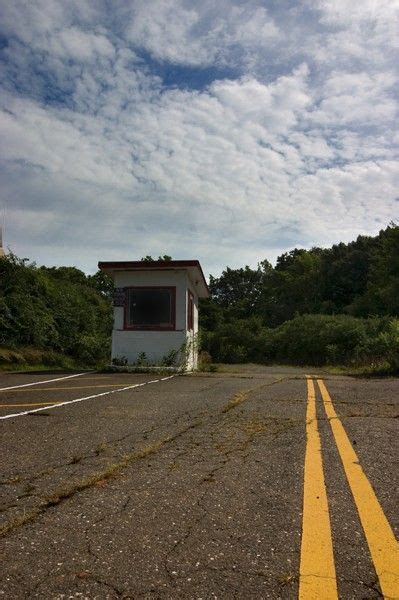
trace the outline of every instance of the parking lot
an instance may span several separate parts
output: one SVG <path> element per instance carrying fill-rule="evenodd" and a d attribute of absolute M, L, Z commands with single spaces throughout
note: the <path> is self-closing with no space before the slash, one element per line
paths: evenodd
<path fill-rule="evenodd" d="M 216 373 L 179 376 L 86 373 L 70 375 L 0 374 L 0 423 L 2 438 L 1 481 L 2 573 L 1 595 L 5 598 L 330 598 L 399 598 L 398 550 L 394 535 L 398 530 L 398 427 L 399 379 L 358 379 L 287 367 L 237 366 Z"/>

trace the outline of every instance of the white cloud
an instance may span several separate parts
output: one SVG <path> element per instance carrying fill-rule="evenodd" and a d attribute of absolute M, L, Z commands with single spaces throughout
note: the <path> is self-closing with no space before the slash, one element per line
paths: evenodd
<path fill-rule="evenodd" d="M 313 9 L 317 8 L 320 12 L 320 24 L 326 26 L 327 30 L 319 39 L 314 48 L 316 60 L 325 65 L 341 65 L 350 68 L 351 63 L 361 64 L 371 71 L 396 61 L 395 55 L 398 49 L 399 29 L 399 0 L 365 0 L 361 2 L 347 2 L 343 0 L 318 0 L 318 2 L 307 2 Z"/>
<path fill-rule="evenodd" d="M 372 21 L 376 27 L 384 23 L 394 22 L 399 13 L 399 4 L 398 0 L 364 0 L 360 3 L 349 3 L 345 0 L 318 0 L 312 2 L 313 6 L 317 7 L 322 13 L 321 21 L 330 24 L 347 25 L 348 23 L 352 25 Z"/>
<path fill-rule="evenodd" d="M 61 31 L 58 36 L 54 36 L 51 46 L 51 51 L 60 56 L 65 57 L 70 57 L 76 60 L 85 61 L 90 60 L 97 55 L 104 57 L 113 58 L 115 54 L 115 49 L 108 39 L 104 35 L 96 33 L 87 33 L 75 27 L 71 27 Z"/>
<path fill-rule="evenodd" d="M 182 0 L 155 0 L 149 4 L 143 0 L 131 4 L 130 22 L 126 28 L 127 38 L 138 47 L 143 48 L 155 58 L 181 64 L 206 66 L 214 64 L 222 65 L 234 61 L 238 48 L 245 56 L 245 60 L 249 59 L 247 52 L 267 48 L 279 37 L 278 28 L 264 7 L 239 6 L 229 2 L 219 2 L 216 9 L 214 3 L 204 2 L 189 6 Z"/>
<path fill-rule="evenodd" d="M 374 233 L 399 215 L 397 200 L 398 170 L 395 161 L 395 64 L 375 61 L 370 68 L 355 61 L 347 68 L 348 55 L 333 46 L 333 28 L 349 42 L 352 29 L 359 49 L 364 42 L 365 18 L 350 8 L 348 23 L 329 3 L 319 3 L 319 20 L 308 37 L 299 18 L 286 37 L 284 29 L 294 16 L 287 14 L 287 21 L 256 3 L 236 4 L 225 0 L 215 9 L 211 4 L 177 1 L 116 3 L 111 27 L 94 2 L 79 2 L 72 11 L 69 3 L 41 0 L 28 4 L 15 2 L 6 7 L 4 25 L 11 44 L 5 49 L 7 90 L 1 96 L 0 128 L 3 142 L 0 152 L 4 173 L 2 178 L 10 243 L 17 252 L 47 262 L 73 262 L 93 271 L 97 258 L 136 258 L 148 253 L 201 258 L 212 273 L 227 265 L 251 264 L 297 245 L 326 244 L 355 237 L 359 233 Z M 186 85 L 166 88 L 141 57 L 144 51 L 174 65 L 199 67 L 240 64 L 241 74 L 235 78 L 216 80 L 196 90 Z M 288 39 L 283 63 L 276 63 L 276 50 Z M 380 38 L 372 37 L 374 57 L 383 55 Z M 300 57 L 291 52 L 301 33 L 303 42 Z M 315 18 L 313 10 L 301 5 L 304 17 Z M 38 215 L 35 227 L 30 227 L 33 213 Z M 370 1 L 368 12 L 379 8 Z M 16 18 L 21 10 L 26 10 L 19 22 Z"/>
<path fill-rule="evenodd" d="M 321 100 L 317 108 L 312 115 L 312 120 L 321 123 L 339 126 L 356 123 L 363 123 L 369 126 L 373 124 L 381 124 L 394 120 L 397 110 L 397 105 L 393 93 L 395 78 L 392 73 L 386 73 L 371 75 L 365 72 L 356 73 L 332 72 L 325 82 L 320 92 Z"/>
<path fill-rule="evenodd" d="M 93 23 L 100 17 L 100 13 L 95 7 L 95 3 L 87 0 L 70 0 L 64 3 L 57 0 L 36 0 L 32 2 L 28 0 L 17 0 L 2 3 L 0 10 L 2 28 L 6 33 L 19 38 L 23 42 L 32 48 L 41 47 L 61 30 L 70 26 L 74 23 L 79 23 L 83 26 L 93 27 Z"/>

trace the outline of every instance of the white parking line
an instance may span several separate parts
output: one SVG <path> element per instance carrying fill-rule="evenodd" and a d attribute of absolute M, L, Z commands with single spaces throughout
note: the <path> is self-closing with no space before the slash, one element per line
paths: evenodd
<path fill-rule="evenodd" d="M 46 406 L 26 411 L 0 416 L 0 420 L 3 420 L 17 417 L 55 408 L 58 408 L 70 404 L 81 402 L 92 399 L 109 395 L 136 388 L 155 383 L 162 381 L 165 381 L 178 376 L 179 375 L 173 375 L 169 376 L 154 380 L 153 380 L 116 389 L 89 396 L 71 400 L 63 402 L 56 404 Z"/>
<path fill-rule="evenodd" d="M 23 384 L 8 387 L 2 388 L 0 388 L 0 391 L 5 391 L 20 388 L 32 386 L 42 384 L 54 382 L 77 377 L 87 374 L 92 373 L 92 371 L 87 371 L 85 372 L 71 375 L 57 378 L 55 378 L 48 380 L 42 380 L 40 381 Z"/>

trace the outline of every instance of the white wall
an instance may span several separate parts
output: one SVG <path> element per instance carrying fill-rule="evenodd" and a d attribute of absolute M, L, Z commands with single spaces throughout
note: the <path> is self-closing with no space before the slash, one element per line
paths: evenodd
<path fill-rule="evenodd" d="M 187 272 L 187 276 L 186 287 L 192 292 L 194 301 L 193 327 L 192 331 L 187 330 L 187 336 L 186 334 L 188 353 L 187 368 L 190 370 L 198 368 L 198 296 L 195 290 L 195 287 Z M 187 309 L 186 312 L 187 315 Z"/>
<path fill-rule="evenodd" d="M 134 364 L 140 353 L 145 352 L 150 362 L 155 364 L 161 362 L 162 358 L 172 350 L 179 350 L 185 342 L 190 348 L 187 367 L 191 369 L 197 367 L 197 349 L 192 342 L 197 338 L 196 334 L 198 330 L 198 297 L 186 270 L 176 270 L 172 271 L 115 271 L 115 287 L 144 286 L 176 286 L 176 331 L 140 331 L 124 330 L 124 307 L 114 307 L 114 326 L 112 336 L 112 358 L 127 357 L 129 364 Z M 187 332 L 187 291 L 188 287 L 192 292 L 194 296 L 194 332 Z"/>
<path fill-rule="evenodd" d="M 123 357 L 127 357 L 129 364 L 134 364 L 140 353 L 145 352 L 148 359 L 151 364 L 159 364 L 165 356 L 172 350 L 181 348 L 186 339 L 185 332 L 171 331 L 130 331 L 114 330 L 112 337 L 112 358 Z"/>

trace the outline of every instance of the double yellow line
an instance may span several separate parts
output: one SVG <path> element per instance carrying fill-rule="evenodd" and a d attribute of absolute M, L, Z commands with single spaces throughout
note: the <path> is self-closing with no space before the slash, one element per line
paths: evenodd
<path fill-rule="evenodd" d="M 299 600 L 336 600 L 338 596 L 328 502 L 323 469 L 320 438 L 317 421 L 315 386 L 313 380 L 308 376 L 307 381 L 308 399 L 306 421 L 307 441 L 305 459 L 303 516 L 299 591 Z M 323 381 L 317 380 L 321 394 L 326 415 L 329 420 L 335 441 L 360 519 L 384 598 L 399 598 L 399 547 L 392 530 L 373 489 L 362 468 L 346 432 L 334 408 L 331 398 Z"/>

